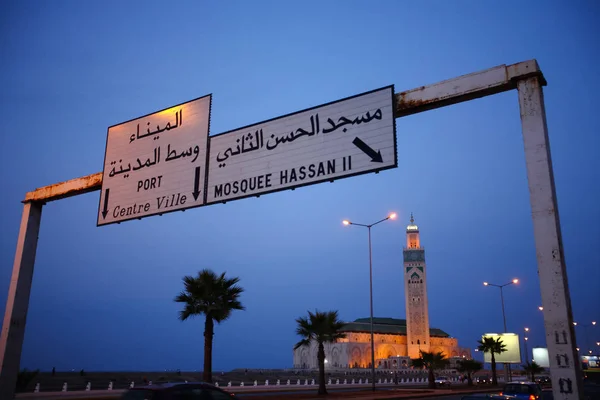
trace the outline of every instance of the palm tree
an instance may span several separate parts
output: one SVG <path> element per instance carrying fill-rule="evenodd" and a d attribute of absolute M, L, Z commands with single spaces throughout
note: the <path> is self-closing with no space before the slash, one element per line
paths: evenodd
<path fill-rule="evenodd" d="M 179 313 L 179 320 L 184 321 L 191 317 L 205 315 L 204 342 L 204 359 L 203 380 L 212 384 L 212 346 L 214 331 L 214 322 L 221 323 L 229 318 L 233 310 L 245 310 L 239 299 L 244 289 L 236 284 L 241 280 L 237 277 L 227 279 L 224 272 L 219 275 L 208 269 L 202 269 L 196 277 L 188 276 L 183 277 L 184 291 L 175 297 L 174 302 L 184 303 L 184 308 Z"/>
<path fill-rule="evenodd" d="M 535 383 L 535 375 L 542 373 L 546 370 L 534 361 L 533 360 L 530 364 L 528 361 L 523 365 L 522 366 L 526 373 L 531 376 L 531 381 Z"/>
<path fill-rule="evenodd" d="M 317 356 L 319 371 L 319 384 L 318 395 L 327 395 L 325 380 L 325 358 L 324 343 L 333 343 L 340 339 L 347 337 L 341 330 L 345 324 L 338 319 L 338 311 L 333 311 L 321 312 L 316 309 L 315 313 L 308 311 L 308 318 L 302 317 L 296 319 L 297 325 L 296 333 L 303 338 L 294 346 L 294 350 L 304 346 L 310 346 L 311 342 L 316 342 L 318 347 Z"/>
<path fill-rule="evenodd" d="M 483 364 L 476 360 L 470 359 L 458 360 L 458 371 L 467 375 L 468 386 L 473 386 L 472 374 L 478 372 L 483 368 Z"/>
<path fill-rule="evenodd" d="M 428 371 L 428 382 L 429 388 L 435 389 L 435 378 L 434 371 L 446 367 L 449 361 L 446 357 L 443 352 L 430 352 L 420 351 L 421 358 L 411 360 L 414 367 L 419 368 L 426 368 Z"/>
<path fill-rule="evenodd" d="M 495 358 L 495 354 L 499 354 L 507 351 L 506 346 L 500 337 L 495 339 L 491 337 L 484 337 L 483 339 L 478 341 L 479 345 L 478 350 L 485 353 L 487 352 L 491 353 L 492 384 L 497 385 L 496 363 Z"/>

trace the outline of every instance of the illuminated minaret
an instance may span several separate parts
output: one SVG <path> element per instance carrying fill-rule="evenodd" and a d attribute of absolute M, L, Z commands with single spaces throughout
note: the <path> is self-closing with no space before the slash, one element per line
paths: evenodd
<path fill-rule="evenodd" d="M 420 358 L 419 350 L 429 351 L 430 347 L 430 342 L 426 277 L 426 268 L 424 250 L 420 245 L 419 231 L 418 226 L 414 224 L 414 219 L 411 212 L 411 219 L 406 231 L 407 242 L 403 252 L 404 258 L 404 272 L 407 330 L 407 342 L 408 356 L 411 358 Z"/>

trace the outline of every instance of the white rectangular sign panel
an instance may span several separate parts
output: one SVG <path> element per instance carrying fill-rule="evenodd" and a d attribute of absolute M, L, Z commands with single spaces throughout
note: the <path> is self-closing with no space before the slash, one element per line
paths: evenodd
<path fill-rule="evenodd" d="M 487 333 L 483 335 L 483 338 L 488 337 L 495 339 L 500 338 L 506 346 L 506 351 L 499 354 L 495 353 L 494 356 L 496 362 L 505 363 L 521 363 L 520 346 L 519 335 L 512 333 L 503 333 L 499 334 L 493 333 Z M 484 355 L 484 362 L 489 363 L 491 362 L 491 354 L 487 351 Z"/>
<path fill-rule="evenodd" d="M 534 361 L 539 365 L 544 368 L 550 368 L 548 348 L 533 348 L 532 352 L 533 354 L 533 361 Z"/>
<path fill-rule="evenodd" d="M 203 97 L 117 125 L 108 128 L 102 185 L 97 222 L 98 226 L 204 205 L 204 192 L 211 98 L 211 94 Z"/>
<path fill-rule="evenodd" d="M 394 111 L 394 86 L 383 88 L 245 127 L 211 137 L 207 194 L 207 204 L 223 202 L 316 183 L 397 167 L 396 137 Z"/>

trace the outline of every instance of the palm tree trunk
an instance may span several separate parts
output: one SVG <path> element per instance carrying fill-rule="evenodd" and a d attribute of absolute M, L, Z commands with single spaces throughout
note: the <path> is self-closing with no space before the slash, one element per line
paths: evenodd
<path fill-rule="evenodd" d="M 325 381 L 325 370 L 324 363 L 325 359 L 324 346 L 322 342 L 318 342 L 318 351 L 317 355 L 319 367 L 319 384 L 318 395 L 326 395 L 327 393 Z"/>
<path fill-rule="evenodd" d="M 435 389 L 436 385 L 435 384 L 435 377 L 433 368 L 429 368 L 428 371 L 428 384 L 429 388 Z"/>
<path fill-rule="evenodd" d="M 491 352 L 491 360 L 492 378 L 492 383 L 493 385 L 497 385 L 498 384 L 497 380 L 496 369 L 496 364 L 494 352 Z"/>
<path fill-rule="evenodd" d="M 467 376 L 468 386 L 473 386 L 473 382 L 471 374 L 471 372 L 467 372 Z"/>
<path fill-rule="evenodd" d="M 212 347 L 214 331 L 214 322 L 211 315 L 206 315 L 205 324 L 204 336 L 205 340 L 204 345 L 204 362 L 203 377 L 203 381 L 208 383 L 212 383 Z"/>

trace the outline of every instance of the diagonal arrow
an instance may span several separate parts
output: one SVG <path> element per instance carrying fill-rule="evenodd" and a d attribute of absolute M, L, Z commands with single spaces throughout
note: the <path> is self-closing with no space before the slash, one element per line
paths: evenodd
<path fill-rule="evenodd" d="M 376 151 L 369 146 L 363 141 L 360 138 L 356 137 L 353 141 L 352 143 L 371 158 L 371 162 L 377 162 L 382 163 L 383 161 L 380 151 Z"/>
<path fill-rule="evenodd" d="M 195 168 L 194 188 L 194 190 L 192 193 L 195 201 L 196 200 L 197 200 L 200 193 L 199 187 L 200 179 L 200 173 L 201 167 L 199 166 Z"/>
<path fill-rule="evenodd" d="M 103 219 L 105 219 L 105 218 L 108 213 L 108 205 L 109 195 L 109 191 L 108 187 L 105 191 L 105 196 L 104 205 L 102 213 Z"/>

